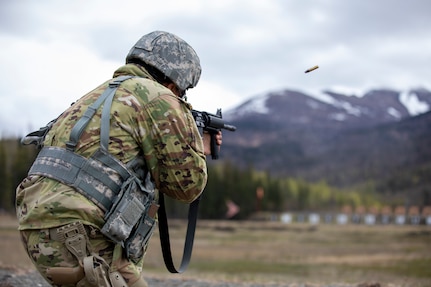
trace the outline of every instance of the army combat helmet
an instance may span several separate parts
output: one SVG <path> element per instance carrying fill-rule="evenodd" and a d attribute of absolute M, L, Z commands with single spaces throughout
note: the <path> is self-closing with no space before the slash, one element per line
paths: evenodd
<path fill-rule="evenodd" d="M 132 48 L 126 58 L 126 63 L 134 62 L 132 60 L 139 60 L 157 69 L 161 72 L 173 82 L 183 91 L 195 87 L 199 80 L 201 72 L 200 60 L 196 53 L 190 45 L 176 35 L 167 32 L 159 31 L 155 31 L 141 37 L 138 41 Z"/>

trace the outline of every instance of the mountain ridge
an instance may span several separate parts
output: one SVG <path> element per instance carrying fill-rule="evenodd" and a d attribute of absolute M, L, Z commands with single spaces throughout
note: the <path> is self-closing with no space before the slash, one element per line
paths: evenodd
<path fill-rule="evenodd" d="M 320 99 L 302 92 L 287 89 L 276 92 L 271 92 L 251 98 L 225 114 L 226 120 L 238 127 L 237 132 L 226 135 L 223 141 L 223 156 L 241 166 L 252 166 L 261 170 L 267 170 L 276 175 L 298 177 L 311 181 L 324 180 L 337 187 L 362 186 L 371 181 L 380 192 L 388 192 L 393 184 L 398 181 L 396 189 L 389 192 L 405 192 L 409 189 L 430 189 L 423 185 L 431 180 L 420 179 L 420 183 L 414 184 L 407 179 L 401 184 L 398 179 L 405 177 L 416 177 L 424 172 L 431 172 L 431 157 L 427 144 L 431 144 L 431 92 L 425 89 L 417 89 L 401 92 L 388 89 L 378 89 L 370 90 L 361 97 L 352 96 L 326 91 Z"/>
<path fill-rule="evenodd" d="M 308 94 L 300 91 L 286 89 L 274 92 L 270 92 L 252 97 L 247 100 L 235 108 L 228 110 L 225 115 L 228 119 L 236 116 L 242 116 L 247 113 L 252 113 L 265 114 L 270 111 L 266 105 L 267 100 L 275 96 L 290 96 L 299 94 L 305 96 L 309 101 L 309 105 L 316 109 L 320 104 L 329 105 L 344 111 L 349 114 L 357 116 L 361 112 L 366 114 L 373 110 L 370 104 L 378 104 L 387 108 L 387 113 L 392 117 L 398 119 L 408 116 L 414 116 L 425 112 L 431 110 L 430 92 L 424 88 L 417 88 L 403 91 L 399 91 L 388 89 L 373 89 L 365 93 L 360 97 L 353 95 L 346 95 L 329 90 L 325 90 L 318 94 L 312 93 Z M 373 101 L 369 101 L 372 97 Z"/>

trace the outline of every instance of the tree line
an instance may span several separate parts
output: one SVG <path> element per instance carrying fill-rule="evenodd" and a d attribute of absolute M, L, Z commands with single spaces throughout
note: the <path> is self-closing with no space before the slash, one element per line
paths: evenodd
<path fill-rule="evenodd" d="M 37 154 L 38 150 L 34 147 L 24 146 L 20 144 L 20 140 L 12 138 L 13 139 L 4 139 L 0 140 L 0 210 L 2 210 L 10 212 L 14 210 L 15 194 L 15 190 L 17 186 L 27 175 L 28 169 L 29 169 Z"/>
<path fill-rule="evenodd" d="M 354 190 L 338 189 L 330 186 L 324 182 L 310 183 L 300 179 L 286 177 L 272 176 L 270 172 L 258 171 L 251 166 L 246 168 L 239 168 L 227 160 L 212 161 L 208 160 L 209 165 L 208 169 L 209 177 L 207 185 L 201 197 L 199 217 L 209 219 L 221 219 L 226 218 L 229 204 L 236 206 L 238 210 L 233 217 L 237 219 L 246 219 L 258 212 L 269 211 L 273 212 L 294 211 L 315 211 L 338 210 L 344 205 L 357 206 L 380 206 L 378 198 L 371 190 Z M 15 190 L 17 186 L 25 176 L 39 151 L 33 146 L 22 146 L 18 139 L 1 139 L 0 144 L 0 209 L 9 212 L 14 212 Z M 185 217 L 188 209 L 181 203 L 171 200 L 167 200 L 168 214 L 173 217 Z"/>
<path fill-rule="evenodd" d="M 358 190 L 338 189 L 330 186 L 325 182 L 310 183 L 300 179 L 287 177 L 272 176 L 270 172 L 257 170 L 252 167 L 244 169 L 239 169 L 230 162 L 222 162 L 218 164 L 209 166 L 209 180 L 201 200 L 200 216 L 204 218 L 213 219 L 225 218 L 228 210 L 228 202 L 232 202 L 239 207 L 239 211 L 235 218 L 240 219 L 245 219 L 258 212 L 313 211 L 336 211 L 347 205 L 354 207 L 361 206 L 372 206 L 377 207 L 381 206 L 378 196 L 371 191 L 364 189 Z"/>

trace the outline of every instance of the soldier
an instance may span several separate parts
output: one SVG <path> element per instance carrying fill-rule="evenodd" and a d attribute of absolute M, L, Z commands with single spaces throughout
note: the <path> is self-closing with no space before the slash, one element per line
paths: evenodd
<path fill-rule="evenodd" d="M 156 31 L 143 36 L 132 48 L 126 58 L 126 64 L 115 71 L 113 79 L 104 83 L 78 100 L 55 120 L 43 140 L 43 146 L 28 175 L 16 189 L 16 205 L 20 232 L 26 251 L 38 270 L 51 285 L 58 286 L 120 286 L 139 287 L 148 285 L 141 275 L 145 251 L 154 227 L 159 192 L 186 203 L 194 201 L 204 189 L 207 179 L 206 155 L 210 154 L 209 137 L 205 134 L 201 137 L 192 116 L 191 107 L 184 99 L 186 90 L 195 87 L 200 77 L 201 69 L 199 58 L 195 52 L 184 40 L 171 33 Z M 220 132 L 216 137 L 217 145 L 221 145 L 222 137 Z"/>

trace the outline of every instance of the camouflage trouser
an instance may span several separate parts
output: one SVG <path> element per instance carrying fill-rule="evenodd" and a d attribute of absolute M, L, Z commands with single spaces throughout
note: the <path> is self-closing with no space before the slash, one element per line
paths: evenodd
<path fill-rule="evenodd" d="M 82 270 L 82 261 L 80 265 L 78 260 L 66 247 L 64 243 L 53 239 L 49 229 L 43 229 L 41 230 L 25 230 L 21 231 L 21 237 L 25 248 L 30 258 L 40 273 L 51 285 L 67 287 L 78 286 L 82 287 L 87 286 L 98 286 L 80 279 L 83 275 L 83 271 L 77 273 L 82 273 L 82 275 L 76 275 L 79 282 L 60 285 L 56 285 L 47 273 L 48 269 L 54 267 L 66 267 L 67 271 L 79 268 Z M 122 247 L 111 242 L 99 232 L 95 234 L 88 236 L 89 248 L 96 257 L 100 258 L 110 266 L 109 272 L 113 272 L 117 271 L 122 276 L 129 287 L 144 287 L 149 286 L 141 276 L 143 262 L 143 258 L 138 262 L 132 262 L 124 258 L 122 254 Z"/>

